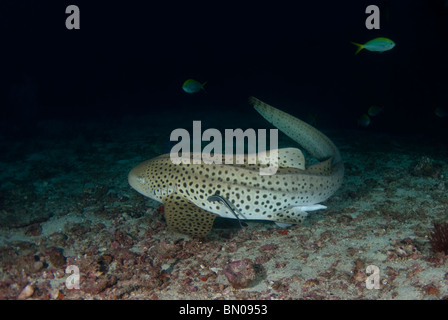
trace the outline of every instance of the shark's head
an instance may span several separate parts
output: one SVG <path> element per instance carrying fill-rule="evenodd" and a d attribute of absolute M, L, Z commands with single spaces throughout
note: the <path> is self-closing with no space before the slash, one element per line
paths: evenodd
<path fill-rule="evenodd" d="M 145 173 L 147 170 L 143 164 L 144 163 L 141 163 L 135 167 L 129 172 L 128 177 L 128 181 L 132 188 L 144 195 L 156 200 L 158 200 L 153 197 L 153 188 L 151 187 L 152 183 L 149 181 L 148 177 Z"/>
<path fill-rule="evenodd" d="M 167 183 L 163 177 L 167 175 L 170 166 L 163 166 L 161 162 L 165 160 L 159 157 L 154 159 L 143 162 L 138 165 L 131 170 L 128 176 L 128 181 L 132 188 L 143 195 L 157 201 L 162 202 L 164 197 L 174 192 L 174 187 L 171 183 Z"/>

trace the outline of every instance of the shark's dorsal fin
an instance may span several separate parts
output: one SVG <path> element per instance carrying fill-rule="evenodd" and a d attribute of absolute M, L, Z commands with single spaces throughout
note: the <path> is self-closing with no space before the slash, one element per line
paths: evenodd
<path fill-rule="evenodd" d="M 294 168 L 298 169 L 305 170 L 305 158 L 303 154 L 300 149 L 294 148 L 283 148 L 274 150 L 278 152 L 278 167 L 283 168 Z M 264 152 L 259 152 L 258 155 L 259 158 L 265 157 L 269 158 L 266 151 Z M 273 150 L 269 151 L 270 156 L 274 155 L 273 154 Z M 277 162 L 271 160 L 270 163 L 273 164 L 277 164 Z"/>
<path fill-rule="evenodd" d="M 298 169 L 305 170 L 305 158 L 301 150 L 296 148 L 283 148 L 278 150 L 279 152 L 279 167 L 295 168 Z"/>
<path fill-rule="evenodd" d="M 332 165 L 332 158 L 330 158 L 326 160 L 316 164 L 309 166 L 306 170 L 307 173 L 322 175 L 330 175 L 333 171 L 334 169 Z"/>
<path fill-rule="evenodd" d="M 198 207 L 191 202 L 179 195 L 171 194 L 163 200 L 165 218 L 169 228 L 180 233 L 189 235 L 193 237 L 204 238 L 209 233 L 213 226 L 213 222 L 218 215 L 204 210 Z"/>

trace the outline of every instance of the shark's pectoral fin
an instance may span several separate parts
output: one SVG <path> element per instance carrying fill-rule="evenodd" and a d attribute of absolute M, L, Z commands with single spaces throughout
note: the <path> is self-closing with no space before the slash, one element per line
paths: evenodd
<path fill-rule="evenodd" d="M 178 195 L 172 194 L 163 200 L 165 217 L 167 224 L 169 228 L 180 233 L 189 235 L 195 237 L 203 238 L 209 233 L 213 226 L 213 222 L 218 215 L 204 210 L 198 207 L 191 202 Z"/>

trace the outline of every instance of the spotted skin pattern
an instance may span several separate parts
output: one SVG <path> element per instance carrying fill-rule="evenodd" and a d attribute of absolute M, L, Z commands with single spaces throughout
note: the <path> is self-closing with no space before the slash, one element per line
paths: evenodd
<path fill-rule="evenodd" d="M 260 175 L 260 168 L 267 164 L 249 164 L 247 155 L 243 164 L 213 164 L 172 163 L 169 153 L 144 162 L 132 169 L 128 178 L 130 184 L 137 192 L 165 204 L 165 218 L 170 229 L 196 237 L 205 237 L 212 228 L 214 219 L 218 216 L 235 219 L 234 213 L 224 204 L 207 200 L 210 195 L 220 195 L 229 201 L 237 211 L 239 219 L 258 220 L 269 220 L 281 223 L 295 224 L 303 221 L 309 211 L 326 208 L 319 203 L 329 198 L 341 186 L 344 172 L 343 164 L 338 149 L 328 138 L 316 129 L 296 118 L 264 103 L 252 97 L 250 101 L 264 117 L 297 142 L 314 157 L 322 162 L 305 168 L 305 160 L 301 151 L 296 148 L 278 149 L 278 169 L 275 175 Z"/>

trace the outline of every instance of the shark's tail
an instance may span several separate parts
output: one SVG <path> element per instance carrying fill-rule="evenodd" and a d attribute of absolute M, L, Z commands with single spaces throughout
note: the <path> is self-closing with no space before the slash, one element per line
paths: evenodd
<path fill-rule="evenodd" d="M 314 157 L 320 161 L 332 158 L 333 165 L 343 161 L 338 149 L 328 137 L 307 123 L 267 104 L 254 97 L 250 97 L 249 101 L 262 116 L 281 131 L 299 144 Z"/>

